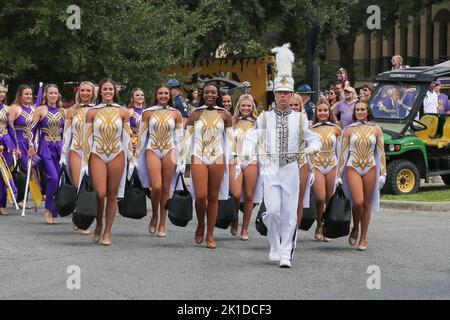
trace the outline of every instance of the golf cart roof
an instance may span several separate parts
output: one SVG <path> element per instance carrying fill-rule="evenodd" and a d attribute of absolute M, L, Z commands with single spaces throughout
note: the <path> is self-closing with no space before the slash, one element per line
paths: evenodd
<path fill-rule="evenodd" d="M 383 81 L 425 82 L 430 82 L 440 77 L 446 76 L 450 76 L 450 60 L 445 62 L 434 66 L 408 67 L 410 68 L 401 69 L 380 73 L 376 78 L 376 82 Z"/>

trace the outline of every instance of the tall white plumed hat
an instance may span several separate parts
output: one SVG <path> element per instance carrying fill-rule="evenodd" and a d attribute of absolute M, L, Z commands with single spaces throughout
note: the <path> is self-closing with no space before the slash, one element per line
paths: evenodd
<path fill-rule="evenodd" d="M 286 43 L 281 47 L 272 48 L 271 52 L 276 53 L 277 75 L 274 81 L 274 92 L 279 91 L 285 91 L 294 92 L 294 80 L 292 77 L 292 65 L 295 59 L 293 53 L 290 49 L 290 43 Z"/>

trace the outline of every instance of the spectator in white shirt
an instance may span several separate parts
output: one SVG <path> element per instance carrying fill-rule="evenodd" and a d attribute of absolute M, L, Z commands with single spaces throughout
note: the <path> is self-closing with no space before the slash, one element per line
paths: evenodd
<path fill-rule="evenodd" d="M 438 96 L 434 89 L 436 85 L 434 80 L 430 85 L 428 90 L 426 96 L 423 101 L 424 113 L 424 114 L 433 113 L 438 113 Z"/>

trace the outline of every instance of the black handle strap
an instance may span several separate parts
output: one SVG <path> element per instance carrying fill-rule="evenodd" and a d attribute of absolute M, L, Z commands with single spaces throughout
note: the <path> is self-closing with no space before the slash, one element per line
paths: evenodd
<path fill-rule="evenodd" d="M 184 178 L 182 173 L 180 172 L 177 177 L 175 184 L 175 189 L 178 185 L 178 182 L 181 176 L 182 186 L 183 184 L 183 189 L 184 191 L 188 191 L 188 190 L 185 183 Z"/>

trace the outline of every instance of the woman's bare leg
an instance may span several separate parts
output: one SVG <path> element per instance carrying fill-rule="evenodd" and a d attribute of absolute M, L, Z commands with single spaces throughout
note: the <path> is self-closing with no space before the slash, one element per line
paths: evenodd
<path fill-rule="evenodd" d="M 235 179 L 236 165 L 233 164 L 229 166 L 229 171 L 230 175 L 229 176 L 230 190 L 233 195 L 235 199 L 237 213 L 239 212 L 241 193 L 242 192 L 243 174 L 241 173 L 237 179 Z M 238 220 L 232 223 L 231 226 L 230 231 L 233 236 L 237 236 L 238 226 Z M 239 217 L 238 213 L 237 216 Z"/>
<path fill-rule="evenodd" d="M 326 177 L 318 170 L 316 170 L 315 175 L 315 179 L 313 184 L 313 188 L 315 200 L 316 210 L 316 224 L 317 222 L 315 233 L 315 237 L 318 241 L 323 239 L 323 226 L 322 219 L 326 203 Z"/>
<path fill-rule="evenodd" d="M 175 158 L 175 149 L 174 149 L 166 155 L 162 160 L 162 190 L 160 204 L 160 219 L 158 231 L 158 236 L 162 237 L 166 236 L 166 226 L 167 210 L 164 208 L 168 200 L 170 192 L 170 187 L 172 178 L 175 171 L 175 163 L 173 159 Z"/>
<path fill-rule="evenodd" d="M 307 182 L 308 178 L 309 167 L 307 163 L 300 168 L 300 179 L 299 198 L 297 212 L 297 226 L 299 226 L 301 222 L 303 214 L 303 200 Z"/>
<path fill-rule="evenodd" d="M 363 212 L 364 201 L 364 197 L 361 191 L 363 188 L 363 182 L 362 178 L 353 167 L 346 167 L 349 189 L 351 193 L 353 205 L 352 209 L 353 217 L 353 228 L 350 234 L 349 242 L 353 246 L 358 236 L 359 226 Z"/>
<path fill-rule="evenodd" d="M 160 158 L 151 150 L 147 150 L 146 156 L 147 170 L 149 173 L 151 184 L 151 195 L 152 211 L 152 215 L 150 223 L 148 229 L 151 234 L 155 233 L 157 228 L 160 204 L 162 191 L 162 163 Z"/>
<path fill-rule="evenodd" d="M 208 185 L 207 208 L 207 232 L 206 241 L 207 247 L 212 249 L 216 248 L 216 243 L 213 237 L 215 225 L 217 219 L 218 209 L 218 200 L 221 182 L 222 182 L 225 170 L 225 162 L 223 157 L 219 157 L 214 164 L 207 166 L 208 170 Z"/>
<path fill-rule="evenodd" d="M 376 190 L 377 185 L 376 174 L 376 170 L 374 166 L 367 174 L 362 177 L 363 183 L 364 202 L 363 207 L 363 212 L 361 218 L 361 234 L 359 243 L 359 247 L 360 245 L 366 246 L 367 242 L 367 234 L 370 221 L 371 217 L 372 195 Z"/>
<path fill-rule="evenodd" d="M 106 224 L 102 244 L 107 245 L 112 244 L 110 239 L 112 226 L 117 212 L 118 193 L 123 171 L 125 164 L 125 156 L 122 150 L 107 166 L 107 193 L 106 216 Z"/>
<path fill-rule="evenodd" d="M 208 167 L 199 160 L 192 155 L 191 166 L 192 183 L 194 184 L 195 194 L 195 204 L 196 212 L 198 223 L 197 229 L 195 233 L 195 241 L 198 245 L 203 242 L 204 233 L 205 225 L 205 219 L 207 203 L 208 189 Z"/>
<path fill-rule="evenodd" d="M 105 200 L 107 191 L 107 166 L 100 157 L 95 154 L 91 154 L 89 161 L 90 175 L 91 176 L 94 190 L 98 193 L 97 219 L 97 224 L 94 233 L 93 238 L 94 242 L 99 242 L 103 228 L 103 213 L 105 204 Z"/>
<path fill-rule="evenodd" d="M 255 188 L 258 175 L 258 166 L 255 164 L 250 164 L 243 170 L 244 182 L 244 212 L 242 228 L 241 233 L 241 240 L 248 240 L 248 232 L 251 216 L 253 211 L 254 195 Z"/>

